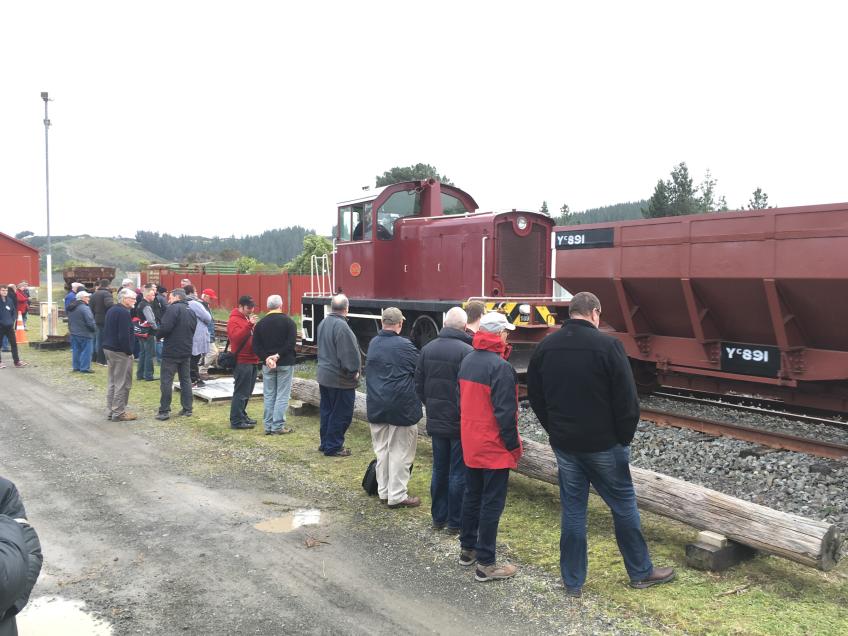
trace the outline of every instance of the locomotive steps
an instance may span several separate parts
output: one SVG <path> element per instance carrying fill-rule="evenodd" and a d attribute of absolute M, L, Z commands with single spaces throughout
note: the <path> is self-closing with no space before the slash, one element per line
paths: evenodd
<path fill-rule="evenodd" d="M 836 566 L 842 539 L 835 525 L 776 510 L 741 500 L 722 493 L 652 471 L 630 466 L 640 508 L 681 522 L 701 530 L 717 532 L 740 544 L 822 570 L 827 571 Z M 519 463 L 517 472 L 548 483 L 557 484 L 557 466 L 553 452 L 548 445 L 525 439 L 523 456 Z M 316 406 L 321 402 L 317 381 L 294 377 L 291 397 Z M 357 391 L 353 417 L 367 422 L 365 395 Z M 425 431 L 425 419 L 418 423 L 419 432 Z"/>

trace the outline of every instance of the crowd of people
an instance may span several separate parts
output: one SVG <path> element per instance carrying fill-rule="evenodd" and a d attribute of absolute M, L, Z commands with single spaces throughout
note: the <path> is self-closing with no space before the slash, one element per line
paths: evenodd
<path fill-rule="evenodd" d="M 419 351 L 403 334 L 406 317 L 394 306 L 382 310 L 381 329 L 368 346 L 365 365 L 367 415 L 376 462 L 375 468 L 378 499 L 390 509 L 420 506 L 421 500 L 408 492 L 423 404 L 426 410 L 426 430 L 432 440 L 433 460 L 430 489 L 432 528 L 459 536 L 459 565 L 475 566 L 475 579 L 480 582 L 511 578 L 517 571 L 516 565 L 496 561 L 497 530 L 505 506 L 510 470 L 516 468 L 524 450 L 518 428 L 518 389 L 516 372 L 507 361 L 510 353 L 509 334 L 515 328 L 501 312 L 485 312 L 484 304 L 474 301 L 447 311 L 439 335 Z M 528 388 L 531 406 L 548 434 L 557 458 L 562 509 L 560 559 L 563 584 L 569 596 L 581 597 L 587 571 L 586 507 L 591 484 L 612 510 L 616 537 L 632 587 L 642 589 L 674 579 L 673 568 L 654 568 L 643 536 L 629 466 L 629 448 L 639 420 L 639 404 L 629 362 L 619 341 L 598 331 L 601 309 L 599 298 L 584 291 L 571 299 L 569 320 L 535 350 L 528 373 Z M 320 451 L 331 457 L 348 457 L 352 453 L 343 443 L 353 416 L 355 391 L 361 371 L 357 338 L 346 322 L 350 301 L 338 294 L 318 329 L 318 381 L 320 388 Z"/>
<path fill-rule="evenodd" d="M 496 552 L 498 526 L 505 507 L 510 471 L 516 468 L 524 450 L 518 428 L 518 389 L 516 372 L 509 363 L 511 324 L 501 312 L 486 312 L 483 303 L 473 301 L 445 312 L 442 331 L 419 351 L 403 334 L 406 318 L 397 307 L 386 307 L 380 317 L 381 328 L 368 345 L 363 368 L 359 341 L 347 321 L 350 301 L 342 293 L 331 299 L 330 312 L 317 327 L 317 376 L 320 392 L 319 452 L 329 457 L 350 457 L 344 438 L 353 417 L 356 387 L 365 375 L 367 415 L 374 454 L 378 499 L 390 509 L 419 507 L 422 500 L 408 489 L 417 444 L 418 424 L 426 410 L 426 432 L 432 438 L 433 461 L 430 485 L 432 527 L 459 537 L 459 565 L 474 566 L 477 582 L 514 577 L 516 565 L 498 562 Z M 620 342 L 598 330 L 602 306 L 597 296 L 583 291 L 570 300 L 569 319 L 535 349 L 528 368 L 527 387 L 530 405 L 547 433 L 557 461 L 562 510 L 560 552 L 562 580 L 568 595 L 580 597 L 587 574 L 587 507 L 589 487 L 593 486 L 612 512 L 616 538 L 631 585 L 639 589 L 673 580 L 674 569 L 654 567 L 643 534 L 629 467 L 629 448 L 639 420 L 639 402 L 628 360 Z M 108 369 L 107 418 L 116 422 L 136 419 L 126 408 L 131 385 L 134 352 L 139 359 L 136 379 L 153 381 L 153 359 L 159 359 L 161 397 L 157 420 L 170 419 L 173 377 L 179 375 L 181 416 L 192 416 L 192 387 L 204 381 L 200 370 L 215 347 L 210 301 L 216 299 L 215 290 L 205 289 L 199 298 L 189 280 L 166 295 L 151 284 L 136 292 L 126 279 L 114 303 L 105 280 L 93 295 L 81 288 L 67 301 L 74 371 L 88 372 L 101 347 Z M 283 311 L 282 297 L 273 294 L 266 299 L 267 313 L 260 321 L 253 298 L 241 295 L 226 324 L 234 383 L 228 424 L 233 430 L 252 429 L 259 423 L 246 412 L 261 365 L 263 382 L 263 422 L 265 435 L 283 435 L 293 431 L 286 421 L 295 361 L 296 325 Z"/>

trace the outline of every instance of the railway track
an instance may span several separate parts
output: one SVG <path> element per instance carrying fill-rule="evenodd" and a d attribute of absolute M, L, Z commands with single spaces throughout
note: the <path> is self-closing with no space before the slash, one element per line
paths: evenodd
<path fill-rule="evenodd" d="M 766 400 L 760 400 L 738 396 L 724 396 L 718 397 L 705 394 L 696 394 L 689 392 L 674 392 L 665 390 L 652 393 L 653 396 L 665 398 L 679 402 L 697 404 L 719 406 L 725 408 L 732 408 L 739 411 L 747 412 L 784 418 L 814 424 L 824 425 L 848 430 L 848 421 L 839 418 L 842 416 L 830 417 L 788 409 L 786 405 Z"/>
<path fill-rule="evenodd" d="M 717 437 L 721 436 L 753 443 L 765 447 L 803 453 L 831 459 L 848 459 L 848 445 L 830 441 L 809 438 L 778 431 L 686 415 L 663 410 L 642 407 L 641 412 L 641 419 L 660 426 L 691 430 Z M 527 399 L 526 385 L 519 384 L 519 399 L 523 401 Z M 809 422 L 817 423 L 823 419 L 810 416 Z M 715 400 L 716 404 L 729 407 L 734 406 Z M 834 420 L 823 420 L 831 424 Z"/>
<path fill-rule="evenodd" d="M 848 459 L 848 445 L 822 440 L 817 440 L 781 432 L 743 425 L 672 413 L 667 411 L 642 408 L 641 419 L 663 426 L 693 430 L 715 436 L 724 436 L 761 445 L 766 447 L 803 453 L 833 459 Z"/>

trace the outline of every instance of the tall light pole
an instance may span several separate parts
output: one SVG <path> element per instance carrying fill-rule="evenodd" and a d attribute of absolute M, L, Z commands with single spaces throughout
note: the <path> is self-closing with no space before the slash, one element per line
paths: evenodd
<path fill-rule="evenodd" d="M 47 92 L 41 92 L 41 97 L 44 102 L 44 120 L 43 120 L 45 132 L 45 161 L 46 195 L 47 233 L 47 251 L 46 258 L 47 280 L 47 323 L 48 335 L 55 335 L 53 327 L 54 322 L 53 317 L 54 306 L 53 301 L 52 266 L 52 251 L 50 227 L 50 208 L 49 185 L 49 156 L 48 133 L 50 125 L 50 121 L 48 115 L 48 101 L 50 101 Z"/>

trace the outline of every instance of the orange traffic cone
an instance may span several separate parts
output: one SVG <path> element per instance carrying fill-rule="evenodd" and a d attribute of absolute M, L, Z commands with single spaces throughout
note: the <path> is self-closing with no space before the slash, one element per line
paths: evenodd
<path fill-rule="evenodd" d="M 28 344 L 27 333 L 24 327 L 21 312 L 18 312 L 18 318 L 17 316 L 15 335 L 17 345 L 24 344 Z"/>

